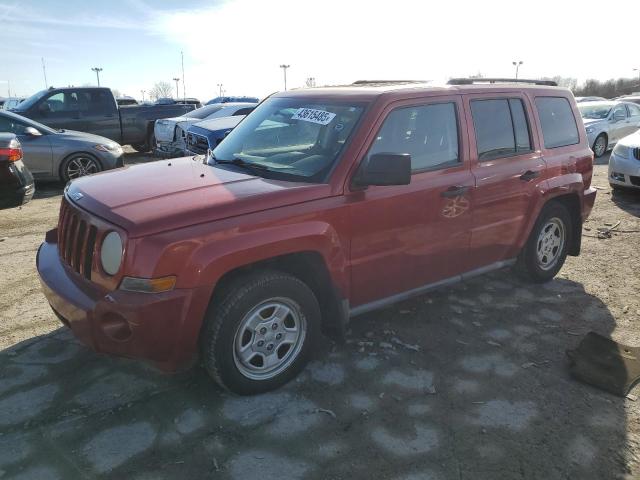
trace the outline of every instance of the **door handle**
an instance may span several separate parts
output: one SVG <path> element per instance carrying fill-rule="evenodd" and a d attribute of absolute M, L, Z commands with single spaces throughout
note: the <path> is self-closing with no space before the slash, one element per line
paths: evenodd
<path fill-rule="evenodd" d="M 528 182 L 540 176 L 540 172 L 538 171 L 527 170 L 526 172 L 522 174 L 519 178 L 524 181 Z"/>
<path fill-rule="evenodd" d="M 468 191 L 469 187 L 467 186 L 453 186 L 448 189 L 440 193 L 441 197 L 449 198 L 461 196 L 465 194 Z"/>

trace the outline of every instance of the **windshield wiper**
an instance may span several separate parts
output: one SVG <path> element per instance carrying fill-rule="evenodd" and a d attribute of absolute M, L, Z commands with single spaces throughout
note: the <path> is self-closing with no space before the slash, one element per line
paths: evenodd
<path fill-rule="evenodd" d="M 214 165 L 217 164 L 228 164 L 240 167 L 253 173 L 257 171 L 270 171 L 269 167 L 257 163 L 249 162 L 237 157 L 231 160 L 219 160 L 214 157 L 215 161 Z"/>

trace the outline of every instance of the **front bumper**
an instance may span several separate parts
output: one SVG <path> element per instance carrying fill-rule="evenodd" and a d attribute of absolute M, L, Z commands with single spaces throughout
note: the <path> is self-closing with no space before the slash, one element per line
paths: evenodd
<path fill-rule="evenodd" d="M 624 157 L 613 152 L 610 156 L 608 170 L 608 179 L 610 184 L 633 188 L 640 188 L 640 160 L 634 158 Z"/>
<path fill-rule="evenodd" d="M 56 229 L 47 234 L 47 240 L 39 247 L 36 263 L 43 291 L 53 310 L 65 325 L 70 328 L 79 340 L 96 351 L 126 357 L 148 360 L 164 371 L 174 371 L 190 366 L 197 357 L 197 342 L 199 331 L 210 293 L 200 289 L 179 289 L 158 294 L 149 294 L 121 291 L 108 291 L 81 276 L 72 270 L 61 260 L 55 239 Z"/>

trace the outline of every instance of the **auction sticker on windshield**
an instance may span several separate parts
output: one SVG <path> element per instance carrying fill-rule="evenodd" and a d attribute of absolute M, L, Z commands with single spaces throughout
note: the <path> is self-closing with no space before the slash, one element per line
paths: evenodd
<path fill-rule="evenodd" d="M 336 114 L 322 110 L 305 108 L 299 108 L 292 117 L 292 120 L 300 120 L 314 123 L 322 125 L 327 125 L 335 118 Z"/>

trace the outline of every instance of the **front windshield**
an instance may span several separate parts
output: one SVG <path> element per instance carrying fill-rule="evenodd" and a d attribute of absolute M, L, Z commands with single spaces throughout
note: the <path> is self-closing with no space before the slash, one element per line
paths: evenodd
<path fill-rule="evenodd" d="M 213 157 L 208 160 L 210 165 L 215 165 L 216 161 L 229 162 L 236 161 L 260 167 L 265 176 L 284 179 L 312 182 L 321 182 L 328 173 L 354 129 L 364 109 L 364 105 L 357 105 L 349 103 L 325 102 L 292 98 L 273 98 L 265 101 L 241 122 L 213 151 Z"/>
<path fill-rule="evenodd" d="M 587 119 L 603 119 L 607 118 L 611 110 L 614 105 L 613 103 L 589 103 L 587 104 L 583 104 L 578 107 L 581 114 L 582 118 Z"/>
<path fill-rule="evenodd" d="M 191 118 L 200 119 L 204 119 L 208 116 L 213 114 L 220 110 L 223 107 L 219 105 L 211 105 L 209 106 L 205 106 L 191 111 L 183 115 L 184 117 Z"/>
<path fill-rule="evenodd" d="M 3 112 L 7 122 L 11 122 L 14 126 L 14 128 L 9 130 L 19 135 L 24 135 L 24 129 L 28 126 L 34 127 L 42 133 L 47 133 L 51 134 L 57 131 L 45 125 L 35 121 L 16 114 L 12 112 Z"/>
<path fill-rule="evenodd" d="M 25 111 L 32 107 L 36 103 L 43 97 L 48 93 L 48 90 L 42 90 L 29 97 L 22 102 L 17 106 L 15 108 L 16 111 Z"/>

